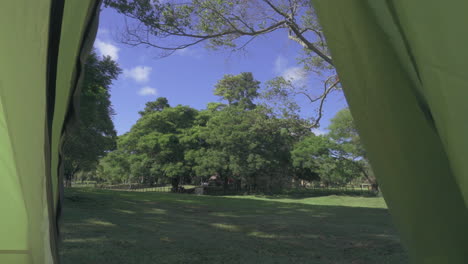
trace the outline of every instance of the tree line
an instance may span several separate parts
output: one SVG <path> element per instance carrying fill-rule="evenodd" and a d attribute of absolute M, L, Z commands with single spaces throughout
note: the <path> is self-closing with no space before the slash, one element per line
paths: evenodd
<path fill-rule="evenodd" d="M 214 176 L 226 189 L 230 185 L 274 191 L 307 182 L 317 182 L 324 186 L 341 186 L 354 182 L 369 182 L 377 189 L 377 184 L 372 174 L 363 148 L 348 109 L 343 109 L 332 119 L 328 135 L 315 135 L 311 129 L 311 120 L 302 117 L 295 112 L 278 109 L 269 100 L 268 91 L 263 91 L 252 73 L 245 72 L 237 75 L 227 75 L 214 86 L 214 94 L 219 96 L 221 102 L 209 103 L 205 109 L 199 110 L 183 105 L 171 106 L 166 98 L 161 97 L 147 103 L 145 108 L 139 112 L 140 117 L 129 132 L 117 137 L 111 119 L 113 113 L 109 93 L 110 83 L 118 76 L 120 69 L 109 57 L 99 58 L 93 53 L 88 60 L 81 107 L 81 121 L 74 133 L 68 136 L 65 142 L 65 178 L 95 180 L 111 184 L 136 183 L 152 186 L 170 184 L 176 187 L 182 184 L 199 184 L 207 181 Z"/>

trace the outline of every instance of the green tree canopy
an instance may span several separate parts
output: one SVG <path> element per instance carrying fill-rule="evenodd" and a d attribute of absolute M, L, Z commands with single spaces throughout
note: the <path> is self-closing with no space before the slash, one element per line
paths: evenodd
<path fill-rule="evenodd" d="M 241 181 L 243 185 L 258 186 L 263 186 L 269 189 L 282 187 L 287 181 L 290 170 L 290 147 L 296 138 L 295 128 L 288 127 L 288 123 L 270 116 L 268 109 L 259 106 L 251 111 L 238 106 L 230 106 L 213 113 L 206 125 L 200 129 L 199 138 L 206 144 L 199 149 L 189 152 L 187 158 L 194 160 L 196 174 L 207 176 L 218 174 L 222 179 L 232 178 Z"/>
<path fill-rule="evenodd" d="M 360 138 L 352 117 L 351 113 L 348 108 L 346 108 L 339 111 L 331 120 L 331 122 L 328 128 L 330 138 L 340 145 L 344 153 L 347 157 L 356 161 L 359 169 L 372 187 L 374 191 L 378 191 L 378 184 L 368 161 L 366 152 Z"/>
<path fill-rule="evenodd" d="M 238 185 L 266 190 L 280 189 L 300 180 L 312 181 L 319 180 L 326 185 L 344 185 L 360 177 L 367 167 L 363 153 L 358 151 L 360 142 L 352 122 L 343 110 L 334 118 L 330 127 L 330 136 L 316 136 L 311 132 L 309 122 L 298 115 L 278 115 L 275 110 L 263 104 L 255 104 L 259 96 L 257 92 L 260 83 L 256 81 L 251 73 L 242 73 L 238 75 L 228 75 L 218 82 L 214 92 L 229 103 L 209 103 L 205 110 L 197 110 L 187 106 L 170 106 L 166 98 L 159 98 L 147 104 L 139 119 L 129 132 L 118 138 L 118 148 L 101 160 L 98 172 L 99 177 L 109 182 L 136 182 L 146 184 L 166 184 L 171 182 L 175 188 L 183 181 L 197 183 L 206 181 L 210 176 L 217 175 L 224 181 L 226 189 L 229 180 L 235 180 Z"/>
<path fill-rule="evenodd" d="M 122 164 L 121 169 L 129 169 L 130 178 L 138 179 L 139 183 L 152 184 L 159 182 L 166 182 L 172 179 L 177 180 L 187 174 L 189 169 L 184 161 L 184 146 L 181 142 L 181 138 L 185 136 L 186 130 L 192 127 L 198 114 L 198 111 L 187 106 L 168 107 L 167 100 L 158 99 L 156 102 L 166 102 L 165 106 L 159 110 L 147 111 L 140 118 L 127 134 L 119 140 L 119 149 L 125 156 L 127 162 Z M 127 168 L 126 164 L 131 164 Z M 147 105 L 155 105 L 150 103 Z"/>
<path fill-rule="evenodd" d="M 163 97 L 158 97 L 155 101 L 151 101 L 146 103 L 144 110 L 139 112 L 140 115 L 144 115 L 155 111 L 161 111 L 165 109 L 166 108 L 170 107 L 167 98 Z"/>
<path fill-rule="evenodd" d="M 258 91 L 260 87 L 260 82 L 254 79 L 252 72 L 244 72 L 238 75 L 226 75 L 215 85 L 215 89 L 214 94 L 218 96 L 227 101 L 229 105 L 238 105 L 246 109 L 253 109 L 255 106 L 254 100 L 259 96 Z"/>
<path fill-rule="evenodd" d="M 152 0 L 105 0 L 104 4 L 113 8 L 130 18 L 138 20 L 141 26 L 130 27 L 126 32 L 124 41 L 132 45 L 148 45 L 170 52 L 197 44 L 201 42 L 206 42 L 210 48 L 242 48 L 258 36 L 282 29 L 286 30 L 290 39 L 302 46 L 309 56 L 308 64 L 325 66 L 333 64 L 324 40 L 323 34 L 311 2 L 304 0 L 279 0 L 275 1 L 263 0 L 240 1 L 236 0 L 195 0 L 182 2 L 177 0 L 156 1 Z"/>
<path fill-rule="evenodd" d="M 318 174 L 322 183 L 326 185 L 343 185 L 348 183 L 359 176 L 361 174 L 357 162 L 344 156 L 340 145 L 332 141 L 326 135 L 320 136 L 311 135 L 296 144 L 292 153 L 293 166 L 300 169 L 305 169 Z"/>
<path fill-rule="evenodd" d="M 356 158 L 361 157 L 366 159 L 366 153 L 364 148 L 361 142 L 358 132 L 353 120 L 351 113 L 348 108 L 346 108 L 341 110 L 331 119 L 329 127 L 329 136 L 338 143 L 349 153 Z"/>
<path fill-rule="evenodd" d="M 189 1 L 169 0 L 105 0 L 104 4 L 129 18 L 121 38 L 122 42 L 132 46 L 141 45 L 156 48 L 162 56 L 167 56 L 179 50 L 184 49 L 200 44 L 204 44 L 211 49 L 226 49 L 234 52 L 246 49 L 250 43 L 260 36 L 266 35 L 276 31 L 285 32 L 284 36 L 300 46 L 302 50 L 297 55 L 297 61 L 302 66 L 296 70 L 304 81 L 312 74 L 322 79 L 325 87 L 310 87 L 308 82 L 295 80 L 283 72 L 278 72 L 279 76 L 268 83 L 266 93 L 269 100 L 278 100 L 282 103 L 307 99 L 317 110 L 309 112 L 313 121 L 312 126 L 318 127 L 321 119 L 325 101 L 329 94 L 340 89 L 339 80 L 334 68 L 333 62 L 311 1 L 307 0 L 251 0 L 247 1 L 233 0 L 193 0 Z"/>
<path fill-rule="evenodd" d="M 99 58 L 93 51 L 88 57 L 85 68 L 84 81 L 82 87 L 81 98 L 79 112 L 79 119 L 73 130 L 66 136 L 63 150 L 64 152 L 64 159 L 65 177 L 69 182 L 78 171 L 94 170 L 99 160 L 107 152 L 115 148 L 116 132 L 112 120 L 112 116 L 114 112 L 111 105 L 109 92 L 112 81 L 116 79 L 121 71 L 117 64 L 109 57 Z"/>

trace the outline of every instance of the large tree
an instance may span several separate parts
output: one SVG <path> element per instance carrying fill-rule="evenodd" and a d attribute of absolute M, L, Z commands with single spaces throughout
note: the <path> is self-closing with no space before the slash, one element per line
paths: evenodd
<path fill-rule="evenodd" d="M 331 140 L 328 136 L 324 135 L 318 136 L 314 135 L 310 135 L 294 145 L 292 153 L 293 166 L 298 169 L 308 170 L 312 173 L 316 173 L 320 178 L 321 183 L 327 186 L 339 186 L 344 185 L 357 178 L 361 175 L 358 161 L 351 159 L 345 155 L 342 146 Z"/>
<path fill-rule="evenodd" d="M 114 113 L 110 100 L 110 94 L 109 92 L 112 81 L 116 79 L 121 71 L 116 62 L 109 57 L 99 58 L 93 51 L 89 56 L 86 63 L 79 110 L 79 119 L 73 130 L 66 136 L 63 149 L 64 153 L 63 158 L 66 184 L 69 185 L 75 174 L 80 171 L 89 171 L 95 169 L 98 161 L 107 152 L 115 148 L 116 132 L 112 120 L 112 116 Z"/>
<path fill-rule="evenodd" d="M 279 188 L 284 184 L 289 173 L 290 153 L 290 144 L 294 135 L 281 121 L 268 115 L 268 109 L 259 106 L 253 110 L 247 110 L 239 106 L 230 106 L 213 113 L 206 125 L 200 129 L 199 139 L 206 143 L 205 146 L 187 153 L 187 159 L 194 159 L 194 169 L 198 175 L 210 176 L 217 173 L 226 184 L 229 177 L 238 180 L 244 185 L 263 187 L 268 189 Z"/>
<path fill-rule="evenodd" d="M 143 115 L 157 111 L 161 111 L 165 109 L 166 108 L 170 107 L 170 106 L 166 97 L 159 97 L 154 101 L 150 101 L 145 104 L 145 106 L 144 110 L 139 112 L 140 115 Z"/>
<path fill-rule="evenodd" d="M 221 97 L 223 99 L 228 101 L 228 105 L 238 105 L 245 109 L 253 109 L 255 105 L 254 101 L 259 95 L 258 91 L 260 87 L 260 82 L 254 79 L 252 72 L 244 72 L 238 75 L 226 75 L 216 84 L 214 94 Z"/>
<path fill-rule="evenodd" d="M 344 154 L 350 159 L 355 160 L 359 166 L 358 167 L 371 186 L 374 191 L 378 191 L 378 183 L 376 178 L 374 175 L 369 162 L 367 158 L 367 154 L 362 143 L 350 111 L 347 107 L 339 111 L 331 120 L 331 122 L 328 128 L 330 138 L 340 145 Z"/>
<path fill-rule="evenodd" d="M 289 39 L 300 45 L 302 51 L 297 57 L 298 62 L 303 66 L 300 71 L 301 75 L 319 74 L 324 82 L 323 88 L 313 89 L 306 84 L 285 76 L 280 76 L 268 83 L 266 92 L 268 100 L 288 101 L 299 96 L 303 97 L 316 107 L 316 113 L 312 118 L 311 126 L 317 127 L 322 117 L 323 106 L 328 95 L 339 89 L 339 80 L 336 74 L 331 56 L 328 49 L 311 0 L 191 0 L 187 1 L 171 0 L 104 0 L 105 5 L 113 8 L 128 18 L 122 37 L 122 42 L 134 46 L 142 45 L 156 48 L 160 51 L 162 56 L 167 56 L 179 50 L 203 43 L 210 49 L 227 49 L 231 51 L 236 51 L 244 49 L 256 38 L 277 31 L 284 32 Z"/>
<path fill-rule="evenodd" d="M 185 106 L 169 107 L 165 99 L 158 98 L 156 101 L 148 103 L 145 112 L 127 134 L 119 142 L 119 151 L 122 151 L 126 156 L 129 166 L 130 173 L 129 178 L 137 179 L 141 183 L 152 185 L 157 182 L 164 183 L 170 181 L 177 187 L 181 178 L 188 174 L 190 169 L 184 160 L 185 147 L 181 140 L 186 134 L 185 130 L 190 129 L 193 125 L 198 114 L 198 110 Z M 162 108 L 152 106 L 164 101 L 165 103 Z"/>
<path fill-rule="evenodd" d="M 112 182 L 137 182 L 147 184 L 171 182 L 177 188 L 182 178 L 197 183 L 215 174 L 219 175 L 227 183 L 228 178 L 236 179 L 245 186 L 255 186 L 272 190 L 291 182 L 290 176 L 299 172 L 291 167 L 291 149 L 294 143 L 311 134 L 310 130 L 294 121 L 276 117 L 272 110 L 262 105 L 256 105 L 259 82 L 254 79 L 251 73 L 244 73 L 237 75 L 228 75 L 218 82 L 215 92 L 222 100 L 226 100 L 229 104 L 217 103 L 210 103 L 205 110 L 199 111 L 186 106 L 170 107 L 165 98 L 159 98 L 152 102 L 148 102 L 140 118 L 129 132 L 119 137 L 118 148 L 101 161 L 99 176 Z"/>
<path fill-rule="evenodd" d="M 132 178 L 131 167 L 131 159 L 129 159 L 129 155 L 124 150 L 122 144 L 125 140 L 126 135 L 120 135 L 117 140 L 117 148 L 113 151 L 109 153 L 99 161 L 99 164 L 96 170 L 96 178 L 100 181 L 111 183 L 111 184 L 136 182 L 138 179 Z"/>
<path fill-rule="evenodd" d="M 288 176 L 293 174 L 290 164 L 290 152 L 292 144 L 308 133 L 307 129 L 287 120 L 277 118 L 270 109 L 264 106 L 257 106 L 254 102 L 259 99 L 257 91 L 260 83 L 254 79 L 252 73 L 242 73 L 235 76 L 229 75 L 220 80 L 216 86 L 215 94 L 230 103 L 222 107 L 217 106 L 205 111 L 210 115 L 205 124 L 197 127 L 197 134 L 199 141 L 204 143 L 198 146 L 200 147 L 187 152 L 186 158 L 193 161 L 195 173 L 199 175 L 209 176 L 215 174 L 219 175 L 226 183 L 228 178 L 237 179 L 245 185 L 265 187 L 270 190 L 276 187 L 280 187 L 288 180 Z"/>

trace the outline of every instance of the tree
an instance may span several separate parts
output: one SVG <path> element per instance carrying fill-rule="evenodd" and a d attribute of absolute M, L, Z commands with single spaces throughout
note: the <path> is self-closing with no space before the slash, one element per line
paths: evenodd
<path fill-rule="evenodd" d="M 252 110 L 245 109 L 240 106 L 231 105 L 212 114 L 205 127 L 200 127 L 199 138 L 206 144 L 199 149 L 187 153 L 187 159 L 193 159 L 194 169 L 198 175 L 210 176 L 216 174 L 225 182 L 225 189 L 228 178 L 235 179 L 245 186 L 258 187 L 263 187 L 269 190 L 281 187 L 288 183 L 288 176 L 290 172 L 290 146 L 295 137 L 291 130 L 284 126 L 286 123 L 268 115 L 268 109 L 258 107 Z"/>
<path fill-rule="evenodd" d="M 308 170 L 312 173 L 316 173 L 320 177 L 320 181 L 327 186 L 332 185 L 343 185 L 358 177 L 362 173 L 358 169 L 358 165 L 356 161 L 348 158 L 344 156 L 340 145 L 332 141 L 325 135 L 320 136 L 310 135 L 294 145 L 292 153 L 293 167 L 304 170 Z"/>
<path fill-rule="evenodd" d="M 167 98 L 163 97 L 158 97 L 155 101 L 151 101 L 146 103 L 145 108 L 144 110 L 139 112 L 140 115 L 144 115 L 149 113 L 157 111 L 161 111 L 165 109 L 166 108 L 170 107 Z"/>
<path fill-rule="evenodd" d="M 184 49 L 204 42 L 210 49 L 228 49 L 232 51 L 244 50 L 256 37 L 268 34 L 274 31 L 284 31 L 288 38 L 302 47 L 302 52 L 298 56 L 298 61 L 303 67 L 302 71 L 304 75 L 313 74 L 324 74 L 324 88 L 319 95 L 306 85 L 298 83 L 291 79 L 280 77 L 275 78 L 268 86 L 269 99 L 280 98 L 270 94 L 287 94 L 290 99 L 297 96 L 303 96 L 312 104 L 317 105 L 317 112 L 312 125 L 318 128 L 322 113 L 324 103 L 328 95 L 339 89 L 339 80 L 334 68 L 333 62 L 311 1 L 305 0 L 196 0 L 189 1 L 167 0 L 162 1 L 150 0 L 105 0 L 104 4 L 115 9 L 120 13 L 130 18 L 122 35 L 122 42 L 134 46 L 142 45 L 153 47 L 161 51 L 161 56 L 167 56 L 178 50 Z"/>
<path fill-rule="evenodd" d="M 290 163 L 290 152 L 292 144 L 308 133 L 312 133 L 294 121 L 278 118 L 274 115 L 272 109 L 265 106 L 258 106 L 254 103 L 260 95 L 257 93 L 260 83 L 254 79 L 252 73 L 242 73 L 235 76 L 229 75 L 220 80 L 216 86 L 215 94 L 228 101 L 228 105 L 222 106 L 209 104 L 208 110 L 204 111 L 209 117 L 203 125 L 196 128 L 198 141 L 203 143 L 195 149 L 188 152 L 186 158 L 193 161 L 195 174 L 209 176 L 217 174 L 225 181 L 225 188 L 228 178 L 235 179 L 247 186 L 263 186 L 270 190 L 283 185 L 288 182 L 288 176 L 293 172 Z"/>
<path fill-rule="evenodd" d="M 227 76 L 218 83 L 215 92 L 222 98 L 228 100 L 230 104 L 208 103 L 207 109 L 199 111 L 187 106 L 168 107 L 167 100 L 159 98 L 155 101 L 147 103 L 145 110 L 139 119 L 129 132 L 119 137 L 117 149 L 101 160 L 98 172 L 101 178 L 111 182 L 137 182 L 145 184 L 164 183 L 171 182 L 176 189 L 181 181 L 198 182 L 216 174 L 224 180 L 226 189 L 228 179 L 236 179 L 238 184 L 271 190 L 291 183 L 291 175 L 300 171 L 291 167 L 291 152 L 293 144 L 312 132 L 296 120 L 278 118 L 271 109 L 262 105 L 254 105 L 257 99 L 259 82 L 254 79 L 251 73 L 243 73 L 236 76 Z"/>
<path fill-rule="evenodd" d="M 121 71 L 115 62 L 109 57 L 99 58 L 93 51 L 89 56 L 86 63 L 79 111 L 80 117 L 72 132 L 66 135 L 63 150 L 65 177 L 66 182 L 68 186 L 75 175 L 78 171 L 87 171 L 95 169 L 99 159 L 107 152 L 115 148 L 116 132 L 112 120 L 112 116 L 114 113 L 110 100 L 110 95 L 109 91 L 112 81 L 116 79 Z"/>
<path fill-rule="evenodd" d="M 127 154 L 123 150 L 122 143 L 122 139 L 125 135 L 118 137 L 117 143 L 117 147 L 114 151 L 110 152 L 100 160 L 96 170 L 96 175 L 98 180 L 108 182 L 113 184 L 127 182 L 131 182 L 135 179 L 130 178 L 131 174 L 131 167 L 130 160 Z"/>
<path fill-rule="evenodd" d="M 341 145 L 344 152 L 349 158 L 357 161 L 359 165 L 358 167 L 371 186 L 374 191 L 378 191 L 378 183 L 373 173 L 367 158 L 367 154 L 362 143 L 352 117 L 351 113 L 348 108 L 346 108 L 339 111 L 331 121 L 329 128 L 329 135 L 337 144 Z"/>
<path fill-rule="evenodd" d="M 216 84 L 214 94 L 221 97 L 223 99 L 228 101 L 228 105 L 238 105 L 246 109 L 253 109 L 255 106 L 253 100 L 259 96 L 258 91 L 260 87 L 260 82 L 254 79 L 252 72 L 244 72 L 238 75 L 226 75 Z"/>
<path fill-rule="evenodd" d="M 315 61 L 311 58 L 309 63 L 316 65 L 334 65 L 326 46 L 322 30 L 318 23 L 311 1 L 303 0 L 274 1 L 266 0 L 253 0 L 249 1 L 237 0 L 196 0 L 184 2 L 173 0 L 165 1 L 143 0 L 105 0 L 104 4 L 113 8 L 128 17 L 140 21 L 139 25 L 128 27 L 125 33 L 125 42 L 131 45 L 147 45 L 171 52 L 189 47 L 205 41 L 213 48 L 227 47 L 232 48 L 242 48 L 258 36 L 282 29 L 287 29 L 288 37 L 302 46 L 306 50 L 315 54 Z M 175 37 L 179 37 L 174 44 L 164 45 L 164 42 L 173 42 Z"/>
<path fill-rule="evenodd" d="M 185 106 L 179 106 L 173 107 L 165 107 L 160 110 L 148 111 L 142 116 L 119 143 L 119 151 L 124 152 L 130 166 L 130 174 L 129 178 L 136 179 L 141 183 L 151 185 L 161 181 L 163 183 L 171 181 L 176 188 L 180 181 L 181 177 L 189 173 L 189 168 L 184 159 L 185 148 L 180 139 L 185 136 L 185 131 L 193 126 L 198 114 L 198 110 Z M 159 102 L 164 101 L 158 99 Z"/>
<path fill-rule="evenodd" d="M 320 122 L 323 116 L 323 108 L 328 95 L 340 88 L 339 80 L 336 74 L 330 76 L 324 81 L 323 88 L 319 96 L 314 96 L 310 88 L 305 84 L 296 82 L 294 79 L 288 79 L 282 76 L 276 77 L 266 83 L 266 87 L 263 91 L 262 96 L 270 105 L 276 105 L 277 107 L 284 116 L 288 118 L 292 118 L 299 115 L 300 108 L 297 102 L 297 97 L 300 96 L 306 99 L 310 104 L 314 104 L 318 103 L 318 107 L 316 110 L 316 115 L 310 117 L 311 121 L 307 124 L 309 128 L 316 128 L 320 126 Z"/>

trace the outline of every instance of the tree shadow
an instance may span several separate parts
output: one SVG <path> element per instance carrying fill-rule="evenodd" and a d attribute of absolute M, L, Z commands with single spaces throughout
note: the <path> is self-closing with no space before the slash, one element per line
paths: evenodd
<path fill-rule="evenodd" d="M 62 229 L 61 257 L 63 263 L 209 263 L 406 263 L 408 258 L 402 248 L 386 209 L 333 206 L 324 206 L 235 198 L 198 196 L 179 194 L 141 193 L 106 191 L 89 189 L 77 189 L 66 192 Z"/>

